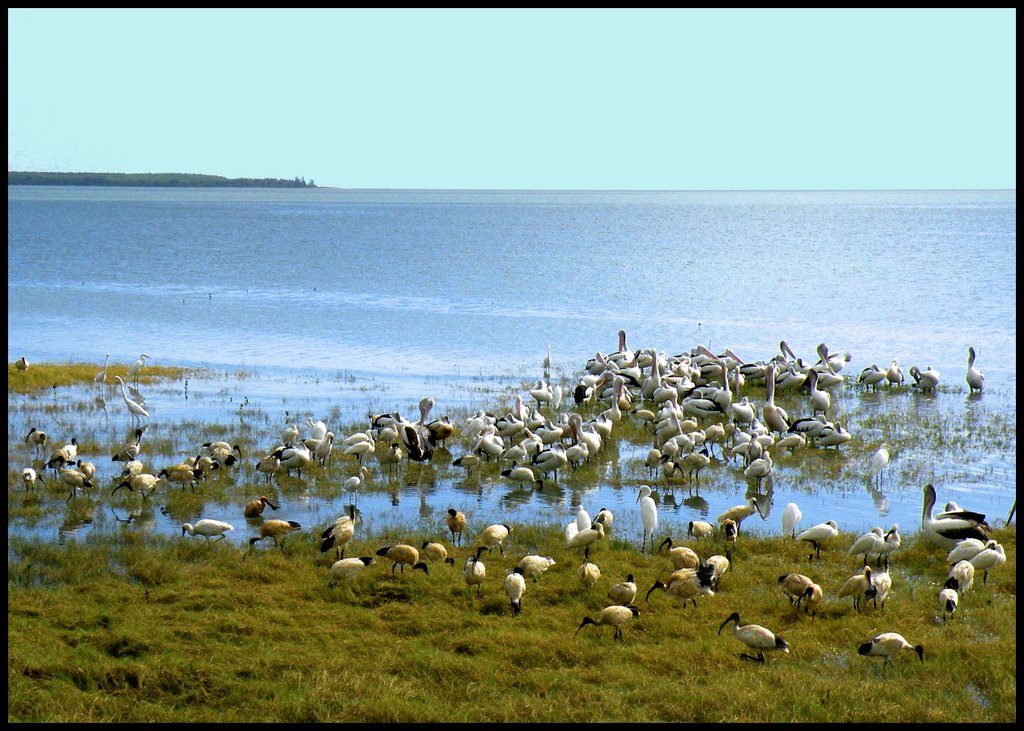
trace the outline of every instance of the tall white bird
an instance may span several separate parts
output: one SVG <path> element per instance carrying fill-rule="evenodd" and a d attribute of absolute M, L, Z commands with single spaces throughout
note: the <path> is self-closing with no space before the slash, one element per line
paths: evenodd
<path fill-rule="evenodd" d="M 643 526 L 643 539 L 641 552 L 643 553 L 648 541 L 650 542 L 652 552 L 653 550 L 653 536 L 658 524 L 658 513 L 657 506 L 654 500 L 651 496 L 652 491 L 649 486 L 644 485 L 640 488 L 636 503 L 640 504 L 640 513 Z"/>
<path fill-rule="evenodd" d="M 882 443 L 874 453 L 870 459 L 869 468 L 869 477 L 880 476 L 883 469 L 888 465 L 890 458 L 890 454 L 887 443 Z"/>
<path fill-rule="evenodd" d="M 136 386 L 138 386 L 138 383 L 141 372 L 145 365 L 145 360 L 151 358 L 146 353 L 142 353 L 139 358 L 130 366 L 127 373 L 128 377 L 133 378 Z"/>
<path fill-rule="evenodd" d="M 789 534 L 794 541 L 796 534 L 796 529 L 802 517 L 800 509 L 796 503 L 791 502 L 785 506 L 781 518 L 783 534 Z"/>
<path fill-rule="evenodd" d="M 1006 562 L 1005 550 L 1001 544 L 994 540 L 990 540 L 983 551 L 980 552 L 970 559 L 970 563 L 978 570 L 983 570 L 983 584 L 987 583 L 987 573 Z"/>
<path fill-rule="evenodd" d="M 147 410 L 142 407 L 139 403 L 129 398 L 126 392 L 124 382 L 120 376 L 114 376 L 120 385 L 122 396 L 125 404 L 133 418 L 133 421 L 137 421 L 143 417 L 148 418 L 149 414 Z"/>
<path fill-rule="evenodd" d="M 737 640 L 758 653 L 757 657 L 741 652 L 740 657 L 764 664 L 764 651 L 779 651 L 789 654 L 789 648 L 786 640 L 762 626 L 753 624 L 741 625 L 740 615 L 735 611 L 723 622 L 718 631 L 719 636 L 726 625 L 733 623 L 732 631 Z"/>
<path fill-rule="evenodd" d="M 969 348 L 968 363 L 966 375 L 966 380 L 969 387 L 969 393 L 973 393 L 976 389 L 979 393 L 983 390 L 985 377 L 982 372 L 974 367 L 976 356 L 975 348 L 971 345 Z"/>
<path fill-rule="evenodd" d="M 199 535 L 204 536 L 208 542 L 211 536 L 218 536 L 218 540 L 223 539 L 228 531 L 235 530 L 231 524 L 221 521 L 209 519 L 201 519 L 194 526 L 190 523 L 185 523 L 181 525 L 182 537 L 187 533 L 192 536 Z"/>
<path fill-rule="evenodd" d="M 927 483 L 923 490 L 922 528 L 926 536 L 936 545 L 948 551 L 952 549 L 958 541 L 968 538 L 975 538 L 982 541 L 989 541 L 987 524 L 971 516 L 937 518 L 933 517 L 933 510 L 936 500 L 936 492 L 933 484 Z"/>
<path fill-rule="evenodd" d="M 875 527 L 870 531 L 858 537 L 848 550 L 848 556 L 864 556 L 864 566 L 867 565 L 870 554 L 877 554 L 881 556 L 883 551 L 884 539 L 883 531 L 881 527 Z"/>
<path fill-rule="evenodd" d="M 892 657 L 900 653 L 900 651 L 906 649 L 915 651 L 923 663 L 924 659 L 924 649 L 922 645 L 912 645 L 900 634 L 893 632 L 886 632 L 876 636 L 869 641 L 858 646 L 858 653 L 863 656 L 884 658 L 884 665 L 890 665 Z"/>
<path fill-rule="evenodd" d="M 106 383 L 106 379 L 109 359 L 111 353 L 106 353 L 103 369 L 95 376 L 94 381 L 97 385 L 102 385 Z"/>

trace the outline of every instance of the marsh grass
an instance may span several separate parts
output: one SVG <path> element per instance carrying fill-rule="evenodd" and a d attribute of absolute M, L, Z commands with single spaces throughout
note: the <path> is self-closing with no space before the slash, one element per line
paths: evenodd
<path fill-rule="evenodd" d="M 279 436 L 282 421 L 245 399 L 223 421 L 168 420 L 146 435 L 147 462 L 154 472 L 217 438 L 241 445 L 246 455 L 241 469 L 219 471 L 192 492 L 171 485 L 149 500 L 110 491 L 108 482 L 66 505 L 67 490 L 53 481 L 29 494 L 20 485 L 21 462 L 9 461 L 8 522 L 22 527 L 58 523 L 69 532 L 107 510 L 123 525 L 56 543 L 9 534 L 9 721 L 222 721 L 516 722 L 520 721 L 877 722 L 1015 721 L 1015 524 L 995 531 L 1009 558 L 982 586 L 980 575 L 951 622 L 941 622 L 936 595 L 945 578 L 944 552 L 914 536 L 892 556 L 893 591 L 884 607 L 859 613 L 834 598 L 838 586 L 861 566 L 844 552 L 856 536 L 845 532 L 813 562 L 806 546 L 784 538 L 741 537 L 718 594 L 683 610 L 662 591 L 642 600 L 654 581 L 672 572 L 666 557 L 638 554 L 635 537 L 612 532 L 591 554 L 603 577 L 590 593 L 580 589 L 575 572 L 583 557 L 565 547 L 559 528 L 515 523 L 505 556 L 484 554 L 487 576 L 482 597 L 470 592 L 460 573 L 478 532 L 496 516 L 474 515 L 461 549 L 451 547 L 443 521 L 435 515 L 429 530 L 361 520 L 346 556 L 372 555 L 383 545 L 443 538 L 458 563 L 393 573 L 382 558 L 350 584 L 329 585 L 334 553 L 320 554 L 315 535 L 336 516 L 325 512 L 277 548 L 267 539 L 248 552 L 234 543 L 148 531 L 157 509 L 178 522 L 190 521 L 212 503 L 239 507 L 256 494 L 297 496 L 314 502 L 332 496 L 356 465 L 337 451 L 316 479 L 282 476 L 267 484 L 251 464 Z M 950 414 L 937 408 L 937 400 L 904 390 L 870 395 L 846 388 L 835 399 L 854 438 L 841 450 L 802 450 L 776 458 L 776 468 L 797 491 L 863 491 L 863 461 L 884 437 L 899 455 L 949 453 L 951 462 L 966 464 L 978 455 L 1015 451 L 1015 422 L 975 402 Z M 736 493 L 736 477 L 720 465 L 702 472 L 699 494 L 648 475 L 644 460 L 652 438 L 646 426 L 625 418 L 600 457 L 543 488 L 564 496 L 600 482 L 627 489 L 659 482 L 660 499 L 700 509 L 701 494 Z M 9 392 L 30 393 L 15 409 L 32 423 L 40 413 L 63 425 L 88 404 L 96 366 L 32 366 L 24 375 L 9 368 Z M 369 492 L 448 481 L 471 502 L 482 481 L 499 482 L 500 464 L 487 464 L 471 479 L 449 463 L 469 448 L 468 439 L 458 434 L 429 465 L 411 465 L 391 479 L 374 463 Z M 604 608 L 609 585 L 635 574 L 641 615 L 624 628 L 624 643 L 611 641 L 612 628 L 587 626 L 574 637 L 581 620 Z M 790 641 L 790 655 L 770 655 L 764 667 L 739 660 L 740 644 L 718 625 L 735 610 L 745 623 L 764 624 Z M 527 588 L 521 617 L 512 618 L 500 579 L 528 552 L 552 556 L 557 563 Z M 925 664 L 908 652 L 889 668 L 856 654 L 856 645 L 883 631 L 896 631 L 926 648 Z M 797 615 L 778 588 L 778 576 L 793 571 L 809 574 L 825 589 L 825 604 L 815 617 Z M 77 432 L 84 451 L 108 457 L 131 433 L 122 419 Z M 942 469 L 926 459 L 899 461 L 899 480 L 918 486 Z M 491 410 L 502 414 L 525 381 L 505 388 L 479 387 Z M 181 390 L 181 380 L 202 375 L 170 368 L 154 386 Z M 658 534 L 682 539 L 686 530 L 667 515 Z M 725 551 L 721 542 L 687 542 L 703 557 Z M 9 454 L 23 451 L 24 432 L 9 423 Z M 313 417 L 283 398 L 286 423 Z M 511 489 L 503 500 L 509 505 L 531 499 L 532 491 Z M 366 425 L 332 425 L 338 440 Z M 779 402 L 799 413 L 800 397 L 787 393 Z M 477 409 L 451 410 L 456 425 Z M 158 377 L 159 367 L 147 366 L 142 379 Z M 336 379 L 359 390 L 347 373 Z M 40 384 L 17 383 L 39 373 Z M 251 532 L 260 521 L 235 526 Z M 762 389 L 746 387 L 753 400 Z"/>
<path fill-rule="evenodd" d="M 840 550 L 826 550 L 821 561 L 808 562 L 805 547 L 783 538 L 743 539 L 717 594 L 682 610 L 662 591 L 642 599 L 655 580 L 672 572 L 665 556 L 642 555 L 613 535 L 590 554 L 603 576 L 592 592 L 581 589 L 575 574 L 581 559 L 565 546 L 557 529 L 516 525 L 505 556 L 484 554 L 487 576 L 481 597 L 469 591 L 460 573 L 473 544 L 459 552 L 456 567 L 432 563 L 429 576 L 417 571 L 394 572 L 381 558 L 353 582 L 331 586 L 328 571 L 334 555 L 319 555 L 311 533 L 293 535 L 282 550 L 267 546 L 246 554 L 226 542 L 155 537 L 97 536 L 61 547 L 12 539 L 9 551 L 9 720 L 23 721 L 252 721 L 489 722 L 537 721 L 868 722 L 940 722 L 973 719 L 1015 721 L 1015 527 L 996 532 L 1011 559 L 965 596 L 956 616 L 943 624 L 935 597 L 947 571 L 940 551 L 914 539 L 893 557 L 894 589 L 885 606 L 860 613 L 834 599 L 835 589 L 860 566 Z M 582 618 L 601 611 L 609 585 L 635 574 L 641 616 L 625 627 L 624 642 L 613 641 L 611 627 L 586 627 L 573 637 Z M 788 640 L 790 655 L 770 654 L 764 666 L 739 660 L 740 644 L 718 625 L 734 610 L 748 623 L 763 624 Z M 522 555 L 537 552 L 558 562 L 534 582 L 528 582 L 521 616 L 512 618 L 500 581 Z M 857 654 L 856 645 L 883 631 L 896 631 L 927 648 L 923 665 L 909 652 L 890 667 Z M 778 575 L 795 570 L 809 574 L 825 588 L 825 604 L 816 616 L 797 614 L 778 588 Z M 393 535 L 359 536 L 346 555 L 370 555 Z M 723 546 L 699 541 L 690 544 L 705 558 Z"/>

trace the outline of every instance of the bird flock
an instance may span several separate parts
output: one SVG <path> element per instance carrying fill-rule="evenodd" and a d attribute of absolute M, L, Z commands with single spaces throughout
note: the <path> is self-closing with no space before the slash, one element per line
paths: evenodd
<path fill-rule="evenodd" d="M 351 497 L 350 510 L 319 530 L 319 553 L 335 552 L 327 576 L 332 586 L 354 581 L 376 563 L 386 564 L 391 575 L 417 569 L 434 581 L 428 562 L 453 566 L 468 533 L 474 536 L 463 559 L 461 578 L 470 597 L 482 597 L 495 547 L 501 560 L 511 549 L 515 528 L 499 518 L 473 532 L 465 513 L 452 507 L 439 519 L 452 540 L 450 549 L 438 537 L 383 545 L 374 554 L 346 559 L 345 552 L 357 537 L 357 497 L 375 481 L 441 458 L 471 477 L 492 466 L 513 489 L 541 490 L 599 457 L 627 421 L 648 434 L 652 445 L 644 466 L 650 483 L 638 486 L 635 503 L 641 530 L 638 553 L 665 557 L 669 563 L 644 595 L 647 605 L 659 589 L 683 608 L 714 599 L 724 574 L 733 568 L 744 520 L 756 514 L 766 517 L 775 461 L 797 450 L 842 449 L 853 437 L 840 421 L 829 390 L 848 382 L 841 372 L 852 356 L 831 353 L 824 342 L 817 347 L 817 363 L 805 362 L 782 340 L 779 354 L 766 361 L 745 361 L 729 348 L 718 354 L 703 346 L 669 357 L 653 348 L 631 351 L 621 330 L 616 351 L 587 360 L 577 384 L 568 390 L 549 381 L 550 349 L 544 376 L 516 397 L 504 415 L 478 411 L 457 425 L 447 416 L 431 419 L 434 398 L 420 400 L 418 418 L 408 420 L 396 412 L 369 416 L 367 429 L 342 436 L 330 431 L 323 420 L 306 420 L 307 437 L 296 421 L 285 424 L 279 441 L 255 460 L 244 460 L 242 446 L 225 441 L 205 442 L 197 453 L 151 474 L 140 459 L 149 416 L 136 384 L 149 356 L 144 352 L 127 373 L 136 386 L 130 398 L 123 378 L 115 376 L 132 425 L 128 437 L 111 458 L 126 463 L 110 495 L 122 488 L 148 501 L 164 484 L 195 492 L 218 471 L 245 468 L 269 489 L 247 502 L 242 513 L 254 532 L 246 556 L 265 538 L 283 549 L 286 535 L 303 529 L 297 521 L 263 517 L 265 509 L 280 510 L 269 488 L 294 474 L 300 480 L 327 469 L 332 459 L 342 459 L 352 472 L 337 488 Z M 923 488 L 922 533 L 948 553 L 949 574 L 942 578 L 935 606 L 944 622 L 952 620 L 979 569 L 983 583 L 1007 559 L 983 516 L 950 503 L 936 516 L 936 490 L 930 483 Z M 564 562 L 573 566 L 580 591 L 594 591 L 603 575 L 591 557 L 612 536 L 615 516 L 605 507 L 592 518 L 582 506 L 564 528 L 564 555 L 557 557 L 528 554 L 518 557 L 499 582 L 513 617 L 522 615 L 530 590 L 551 567 Z M 686 486 L 691 496 L 698 495 L 702 470 L 733 470 L 755 495 L 718 516 L 716 522 L 689 521 L 685 544 L 667 535 L 655 550 L 659 521 L 655 490 Z M 836 603 L 850 597 L 855 612 L 884 606 L 894 589 L 889 560 L 902 544 L 897 524 L 884 531 L 880 525 L 856 539 L 844 553 L 862 560 L 861 569 L 834 588 Z M 95 466 L 78 458 L 75 437 L 41 461 L 49 436 L 34 427 L 24 440 L 41 462 L 21 472 L 26 491 L 43 482 L 43 466 L 69 490 L 68 503 L 94 487 Z M 612 639 L 624 641 L 623 628 L 639 618 L 637 572 L 619 578 L 604 594 L 608 603 L 595 617 L 583 616 L 575 635 L 589 625 L 613 628 Z M 763 665 L 766 653 L 790 654 L 790 643 L 761 624 L 744 624 L 733 610 L 717 628 L 720 636 L 727 627 L 746 650 L 740 657 Z M 808 562 L 820 561 L 841 535 L 832 518 L 800 531 L 801 509 L 792 502 L 782 511 L 782 535 L 809 545 Z M 821 582 L 798 570 L 778 577 L 784 595 L 800 614 L 816 615 L 827 602 Z M 894 632 L 885 632 L 857 645 L 859 655 L 884 658 L 886 665 L 904 649 L 913 649 L 923 663 L 925 650 Z M 862 370 L 855 384 L 862 389 L 904 388 L 903 369 L 894 358 L 885 371 L 874 365 Z M 181 524 L 181 534 L 221 542 L 234 525 L 205 518 Z M 912 366 L 909 372 L 919 392 L 934 392 L 941 381 L 937 371 Z M 776 402 L 776 394 L 806 391 L 805 414 L 791 414 Z M 873 477 L 884 471 L 892 456 L 888 443 L 881 443 L 865 471 Z M 984 377 L 975 367 L 976 351 L 970 347 L 966 379 L 971 393 L 984 389 Z M 698 553 L 701 542 L 721 541 L 723 554 Z M 764 387 L 763 405 L 739 392 Z M 449 440 L 467 448 L 454 459 L 447 448 Z M 108 355 L 95 383 L 106 384 Z"/>

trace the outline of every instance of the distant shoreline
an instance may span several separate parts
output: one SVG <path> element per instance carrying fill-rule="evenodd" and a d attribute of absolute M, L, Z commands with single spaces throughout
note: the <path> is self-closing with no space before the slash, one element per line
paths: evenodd
<path fill-rule="evenodd" d="M 8 185 L 27 185 L 56 186 L 60 185 L 83 186 L 142 187 L 243 187 L 266 188 L 316 188 L 314 181 L 298 177 L 291 179 L 263 178 L 229 178 L 211 175 L 174 173 L 141 173 L 137 174 L 115 173 L 65 173 L 43 172 L 8 171 Z"/>

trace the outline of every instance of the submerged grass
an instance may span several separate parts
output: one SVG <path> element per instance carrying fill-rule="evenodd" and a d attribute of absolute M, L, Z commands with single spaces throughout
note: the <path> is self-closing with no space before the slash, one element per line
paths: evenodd
<path fill-rule="evenodd" d="M 471 533 L 454 553 L 457 565 L 430 564 L 430 572 L 395 572 L 380 558 L 354 582 L 331 586 L 328 573 L 335 555 L 319 553 L 315 529 L 292 534 L 279 550 L 267 541 L 248 554 L 233 544 L 123 529 L 56 544 L 8 534 L 8 720 L 27 722 L 183 722 L 268 721 L 457 722 L 896 722 L 1015 721 L 1015 523 L 994 531 L 1008 558 L 983 584 L 980 574 L 951 621 L 943 623 L 936 596 L 946 577 L 945 553 L 915 535 L 892 558 L 893 590 L 885 606 L 859 612 L 834 597 L 841 582 L 860 570 L 860 560 L 844 555 L 855 535 L 844 533 L 813 562 L 806 546 L 788 539 L 742 536 L 717 594 L 683 610 L 660 590 L 643 600 L 648 588 L 673 570 L 664 555 L 644 555 L 615 531 L 591 552 L 603 575 L 593 591 L 582 590 L 575 573 L 583 557 L 566 548 L 559 528 L 515 523 L 506 553 L 484 554 L 487 576 L 481 597 L 468 591 L 461 569 L 483 524 L 471 519 Z M 220 438 L 243 445 L 247 466 L 205 482 L 199 493 L 164 487 L 152 500 L 109 495 L 109 485 L 66 506 L 67 492 L 57 482 L 28 493 L 20 486 L 20 463 L 9 463 L 8 521 L 28 526 L 61 516 L 66 527 L 90 519 L 95 505 L 132 512 L 139 524 L 157 508 L 180 522 L 193 518 L 208 500 L 240 505 L 261 492 L 323 497 L 352 472 L 351 460 L 336 455 L 317 481 L 284 477 L 270 486 L 251 467 L 251 456 L 279 436 L 280 425 L 246 399 L 223 424 L 181 419 L 149 431 L 145 450 L 157 466 L 195 451 L 202 442 Z M 886 392 L 850 400 L 843 405 L 854 436 L 845 451 L 821 450 L 778 456 L 777 465 L 801 490 L 842 489 L 853 470 L 849 454 L 869 453 L 884 438 L 898 455 L 941 449 L 966 464 L 975 453 L 1014 452 L 1014 420 L 977 408 L 952 416 L 934 408 L 935 402 Z M 621 487 L 648 481 L 643 459 L 652 437 L 639 422 L 624 419 L 602 459 L 564 476 L 559 490 L 572 491 L 604 480 Z M 791 654 L 769 656 L 764 667 L 739 660 L 740 644 L 720 624 L 733 611 L 786 637 Z M 631 572 L 636 578 L 640 616 L 626 626 L 621 644 L 607 627 L 576 627 L 605 607 L 608 588 Z M 61 386 L 91 385 L 97 366 L 43 366 L 20 373 L 9 366 L 9 393 L 33 393 Z M 553 556 L 557 563 L 526 589 L 522 616 L 512 617 L 500 580 L 527 553 Z M 814 617 L 797 613 L 778 588 L 778 576 L 794 571 L 807 574 L 824 588 L 825 604 Z M 886 630 L 925 646 L 925 663 L 908 652 L 890 667 L 856 654 L 857 645 Z M 360 524 L 346 556 L 372 555 L 383 545 L 424 540 L 404 527 Z M 123 424 L 77 433 L 83 453 L 107 455 L 124 441 Z M 19 406 L 28 414 L 64 419 L 76 404 L 32 397 Z M 428 483 L 462 473 L 440 458 L 402 477 Z M 933 477 L 926 460 L 901 460 L 901 481 L 919 484 Z M 736 479 L 719 469 L 701 475 L 703 492 L 736 491 Z M 194 372 L 147 366 L 142 379 L 180 380 Z M 720 541 L 688 542 L 702 557 L 725 551 Z M 9 424 L 9 451 L 23 450 L 24 431 Z M 468 450 L 468 439 L 455 437 L 446 457 Z M 391 484 L 376 464 L 373 490 Z M 366 425 L 336 426 L 338 440 Z M 457 424 L 476 409 L 450 412 Z M 285 412 L 286 421 L 302 421 L 307 414 Z"/>

